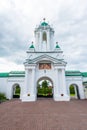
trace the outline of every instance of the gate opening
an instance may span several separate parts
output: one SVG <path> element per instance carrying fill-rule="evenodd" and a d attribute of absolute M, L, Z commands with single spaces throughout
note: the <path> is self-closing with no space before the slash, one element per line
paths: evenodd
<path fill-rule="evenodd" d="M 42 97 L 47 98 L 52 98 L 53 96 L 53 86 L 52 81 L 47 78 L 40 78 L 42 79 L 38 80 L 37 85 L 37 97 L 44 98 Z"/>

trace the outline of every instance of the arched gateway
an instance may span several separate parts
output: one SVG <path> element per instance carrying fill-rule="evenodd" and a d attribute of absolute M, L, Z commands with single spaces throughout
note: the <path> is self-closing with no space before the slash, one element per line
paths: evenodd
<path fill-rule="evenodd" d="M 48 77 L 40 77 L 42 78 L 38 79 L 37 84 L 37 97 L 53 97 L 54 95 L 54 88 L 53 90 L 54 86 L 52 79 L 51 79 Z"/>
<path fill-rule="evenodd" d="M 24 61 L 25 71 L 25 84 L 23 93 L 22 97 L 22 101 L 36 101 L 37 99 L 37 82 L 43 77 L 47 77 L 52 81 L 53 85 L 53 99 L 56 101 L 69 101 L 70 99 L 69 95 L 67 93 L 66 84 L 65 75 L 65 71 L 66 63 L 63 58 L 63 52 L 59 46 L 57 42 L 55 45 L 53 39 L 54 35 L 54 31 L 52 27 L 47 23 L 44 20 L 39 26 L 35 28 L 35 45 L 32 43 L 27 51 L 27 58 L 25 62 Z"/>

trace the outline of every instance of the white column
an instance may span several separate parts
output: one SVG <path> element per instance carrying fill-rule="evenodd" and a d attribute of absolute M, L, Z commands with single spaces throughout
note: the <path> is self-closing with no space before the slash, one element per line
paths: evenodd
<path fill-rule="evenodd" d="M 60 94 L 61 84 L 61 79 L 59 71 L 59 68 L 58 70 L 58 76 L 57 80 L 58 84 L 58 94 Z"/>
<path fill-rule="evenodd" d="M 62 69 L 59 68 L 58 71 L 58 82 L 59 94 L 61 95 L 63 92 L 63 88 L 62 81 L 63 83 L 62 74 Z"/>
<path fill-rule="evenodd" d="M 50 50 L 50 33 L 48 29 L 47 34 L 47 50 Z"/>
<path fill-rule="evenodd" d="M 67 94 L 66 84 L 65 75 L 65 69 L 63 67 L 62 72 L 62 85 L 64 94 Z"/>
<path fill-rule="evenodd" d="M 31 94 L 35 94 L 35 68 L 33 68 L 32 71 L 32 82 L 31 80 L 32 84 L 31 89 Z"/>
<path fill-rule="evenodd" d="M 42 31 L 40 31 L 39 43 L 39 51 L 41 51 L 42 45 Z"/>
<path fill-rule="evenodd" d="M 55 72 L 55 87 L 54 85 L 55 89 L 54 87 L 54 93 L 57 94 L 58 94 L 58 69 L 56 67 Z"/>
<path fill-rule="evenodd" d="M 38 50 L 39 49 L 38 44 L 39 44 L 38 41 L 38 33 L 36 31 L 35 36 L 35 40 L 36 46 L 35 44 L 36 48 L 34 49 Z"/>

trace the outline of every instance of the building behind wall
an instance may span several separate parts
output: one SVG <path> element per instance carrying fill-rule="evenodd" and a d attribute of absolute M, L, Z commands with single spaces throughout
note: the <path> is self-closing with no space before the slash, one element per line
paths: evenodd
<path fill-rule="evenodd" d="M 37 99 L 37 83 L 42 79 L 48 79 L 52 82 L 53 86 L 53 99 L 56 101 L 69 101 L 70 99 L 70 86 L 73 85 L 76 94 L 76 98 L 82 99 L 87 98 L 87 94 L 86 90 L 87 86 L 87 74 L 86 72 L 74 71 L 65 71 L 66 63 L 66 62 L 63 57 L 63 52 L 60 47 L 58 43 L 59 42 L 54 43 L 54 30 L 45 20 L 37 27 L 36 27 L 34 32 L 35 34 L 35 44 L 32 42 L 29 47 L 27 51 L 27 58 L 24 63 L 25 71 L 12 71 L 8 73 L 0 73 L 0 92 L 5 93 L 8 99 L 12 99 L 14 94 L 15 86 L 17 85 L 19 86 L 21 91 L 20 95 L 20 99 L 23 101 L 36 101 Z"/>

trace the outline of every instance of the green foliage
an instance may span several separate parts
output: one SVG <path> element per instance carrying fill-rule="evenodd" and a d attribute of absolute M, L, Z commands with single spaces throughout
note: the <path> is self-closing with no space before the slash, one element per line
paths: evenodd
<path fill-rule="evenodd" d="M 46 87 L 41 87 L 43 88 L 38 88 L 38 95 L 49 96 L 47 95 L 52 95 L 52 88 Z"/>
<path fill-rule="evenodd" d="M 49 82 L 46 80 L 44 80 L 41 85 L 43 87 L 40 87 L 39 83 L 37 86 L 37 94 L 40 95 L 45 96 L 52 95 L 52 88 L 49 88 Z"/>
<path fill-rule="evenodd" d="M 20 95 L 20 87 L 18 86 L 16 86 L 15 95 L 18 95 L 16 94 Z"/>
<path fill-rule="evenodd" d="M 73 85 L 71 85 L 70 88 L 70 94 L 75 94 L 75 90 Z"/>
<path fill-rule="evenodd" d="M 48 83 L 45 79 L 42 83 L 42 88 L 47 88 L 48 87 Z"/>
<path fill-rule="evenodd" d="M 0 101 L 6 100 L 6 97 L 4 93 L 0 93 Z"/>

